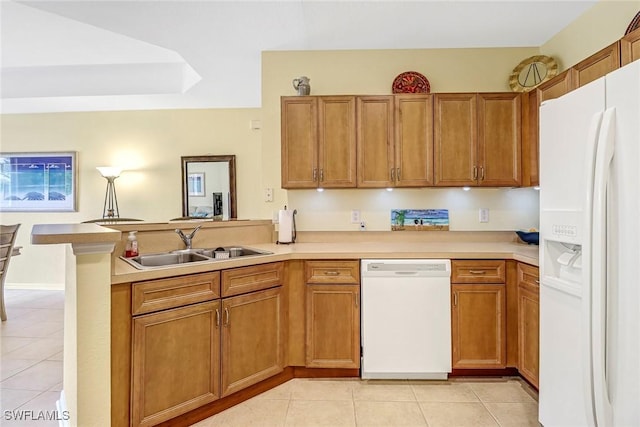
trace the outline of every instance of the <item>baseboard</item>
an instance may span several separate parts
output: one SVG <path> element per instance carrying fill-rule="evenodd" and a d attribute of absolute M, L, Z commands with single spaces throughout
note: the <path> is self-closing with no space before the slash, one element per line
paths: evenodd
<path fill-rule="evenodd" d="M 5 289 L 28 290 L 65 290 L 65 284 L 63 283 L 11 283 L 7 282 L 5 285 Z"/>

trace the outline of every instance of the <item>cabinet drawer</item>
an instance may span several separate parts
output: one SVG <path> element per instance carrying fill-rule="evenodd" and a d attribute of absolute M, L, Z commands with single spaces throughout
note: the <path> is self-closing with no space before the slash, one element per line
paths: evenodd
<path fill-rule="evenodd" d="M 464 284 L 469 283 L 505 283 L 505 260 L 452 260 L 452 273 L 451 282 Z"/>
<path fill-rule="evenodd" d="M 283 284 L 284 266 L 282 262 L 266 264 L 232 269 L 222 271 L 222 296 L 225 297 L 242 294 L 254 291 L 266 289 Z"/>
<path fill-rule="evenodd" d="M 153 280 L 133 283 L 132 308 L 132 315 L 136 315 L 161 310 L 178 307 L 199 302 L 220 298 L 220 276 L 219 272 L 213 272 L 166 279 Z"/>
<path fill-rule="evenodd" d="M 337 283 L 346 284 L 360 284 L 359 261 L 333 261 L 309 261 L 305 262 L 305 273 L 306 283 L 310 283 L 321 284 L 326 283 L 333 284 Z"/>
<path fill-rule="evenodd" d="M 526 264 L 518 263 L 517 268 L 518 282 L 519 286 L 524 286 L 535 292 L 539 289 L 539 271 L 538 267 L 533 266 Z"/>

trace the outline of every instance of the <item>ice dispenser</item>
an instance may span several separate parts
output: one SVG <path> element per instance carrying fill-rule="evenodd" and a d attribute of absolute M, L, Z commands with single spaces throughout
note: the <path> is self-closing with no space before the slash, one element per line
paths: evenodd
<path fill-rule="evenodd" d="M 555 280 L 577 284 L 581 283 L 582 269 L 582 246 L 574 244 L 549 240 L 544 240 L 544 253 L 541 261 L 545 266 L 544 270 L 546 277 Z"/>
<path fill-rule="evenodd" d="M 581 279 L 581 266 L 582 253 L 579 251 L 572 251 L 564 252 L 557 258 L 557 262 L 559 265 L 559 278 L 565 280 L 573 282 L 579 282 Z"/>

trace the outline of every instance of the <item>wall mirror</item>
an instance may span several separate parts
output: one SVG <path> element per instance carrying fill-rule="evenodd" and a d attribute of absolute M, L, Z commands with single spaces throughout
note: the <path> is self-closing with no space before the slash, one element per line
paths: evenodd
<path fill-rule="evenodd" d="M 198 218 L 210 218 L 214 220 L 225 220 L 237 218 L 236 204 L 235 155 L 213 155 L 209 156 L 181 156 L 182 170 L 182 192 L 183 206 L 182 213 L 183 217 Z"/>

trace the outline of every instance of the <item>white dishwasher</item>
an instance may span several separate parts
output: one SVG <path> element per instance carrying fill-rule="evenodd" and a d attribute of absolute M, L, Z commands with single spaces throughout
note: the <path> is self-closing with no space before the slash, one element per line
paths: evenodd
<path fill-rule="evenodd" d="M 451 265 L 450 260 L 398 259 L 361 260 L 361 336 L 362 354 L 361 375 L 362 379 L 446 379 L 451 370 L 451 296 L 450 287 Z"/>

